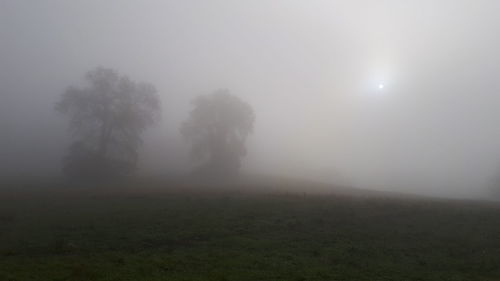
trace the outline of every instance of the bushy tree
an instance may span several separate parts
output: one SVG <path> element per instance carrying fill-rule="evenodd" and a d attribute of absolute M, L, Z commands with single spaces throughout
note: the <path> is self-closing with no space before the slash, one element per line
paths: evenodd
<path fill-rule="evenodd" d="M 56 110 L 68 116 L 70 121 L 70 130 L 76 139 L 70 147 L 64 162 L 64 173 L 72 178 L 91 179 L 98 179 L 128 174 L 133 171 L 137 163 L 137 151 L 141 143 L 141 136 L 145 129 L 152 125 L 159 118 L 160 110 L 160 101 L 154 86 L 147 83 L 137 83 L 111 69 L 105 68 L 96 68 L 85 75 L 86 86 L 82 88 L 76 87 L 69 87 L 56 105 Z"/>
<path fill-rule="evenodd" d="M 245 142 L 248 135 L 252 132 L 255 117 L 251 106 L 234 95 L 230 94 L 228 90 L 218 90 L 211 94 L 199 96 L 192 101 L 193 108 L 190 113 L 188 120 L 183 123 L 180 130 L 185 139 L 191 146 L 191 156 L 198 163 L 196 172 L 210 175 L 221 176 L 227 176 L 236 174 L 240 167 L 242 157 L 246 155 Z"/>

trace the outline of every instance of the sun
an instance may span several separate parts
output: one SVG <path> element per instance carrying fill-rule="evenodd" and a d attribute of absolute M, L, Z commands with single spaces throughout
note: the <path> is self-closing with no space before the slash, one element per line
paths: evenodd
<path fill-rule="evenodd" d="M 384 87 L 384 83 L 383 85 L 382 83 L 378 85 L 378 89 L 380 90 L 384 89 L 385 85 Z"/>

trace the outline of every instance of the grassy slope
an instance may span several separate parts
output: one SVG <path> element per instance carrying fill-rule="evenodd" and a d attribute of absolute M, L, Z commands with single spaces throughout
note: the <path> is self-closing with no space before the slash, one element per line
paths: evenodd
<path fill-rule="evenodd" d="M 181 188 L 149 189 L 143 186 L 134 189 L 94 191 L 47 188 L 31 191 L 23 189 L 10 192 L 2 191 L 0 195 L 0 280 L 286 280 L 500 280 L 500 207 L 492 204 L 415 198 L 385 198 L 381 196 L 311 195 L 277 192 L 213 191 Z"/>

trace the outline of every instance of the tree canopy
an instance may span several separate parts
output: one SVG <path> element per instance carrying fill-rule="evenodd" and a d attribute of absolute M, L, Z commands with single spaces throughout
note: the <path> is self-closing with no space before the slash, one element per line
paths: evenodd
<path fill-rule="evenodd" d="M 160 101 L 154 86 L 148 83 L 137 83 L 111 69 L 100 67 L 88 72 L 85 76 L 86 87 L 81 88 L 72 86 L 65 91 L 56 106 L 56 110 L 68 116 L 70 121 L 70 130 L 76 139 L 70 147 L 69 152 L 64 161 L 64 173 L 72 177 L 97 178 L 127 174 L 133 171 L 136 166 L 138 157 L 137 151 L 142 141 L 141 136 L 145 129 L 149 127 L 157 121 L 161 112 Z"/>
<path fill-rule="evenodd" d="M 233 95 L 227 90 L 218 90 L 211 94 L 199 96 L 192 101 L 193 108 L 188 119 L 182 125 L 180 130 L 187 142 L 191 144 L 191 155 L 198 165 L 196 171 L 198 172 L 221 176 L 235 174 L 239 170 L 242 157 L 246 155 L 245 142 L 248 135 L 252 132 L 255 117 L 252 109 L 250 105 L 239 98 Z"/>

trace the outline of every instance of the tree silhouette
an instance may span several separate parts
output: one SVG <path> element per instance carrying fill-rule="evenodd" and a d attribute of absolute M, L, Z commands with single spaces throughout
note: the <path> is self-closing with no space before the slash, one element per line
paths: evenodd
<path fill-rule="evenodd" d="M 133 171 L 137 163 L 137 151 L 141 143 L 141 136 L 144 130 L 153 124 L 158 118 L 161 110 L 159 98 L 153 85 L 146 83 L 137 83 L 111 69 L 99 67 L 87 73 L 84 80 L 89 84 L 84 88 L 69 87 L 56 105 L 56 110 L 68 116 L 70 120 L 70 130 L 76 138 L 64 160 L 64 173 L 70 177 L 82 179 L 95 179 L 128 174 Z"/>
<path fill-rule="evenodd" d="M 230 94 L 228 90 L 218 90 L 211 94 L 199 96 L 192 101 L 193 108 L 190 113 L 188 120 L 183 123 L 180 130 L 186 141 L 191 144 L 191 155 L 194 160 L 198 162 L 196 172 L 206 175 L 225 176 L 233 175 L 237 173 L 240 167 L 242 157 L 246 155 L 245 142 L 247 135 L 253 131 L 254 114 L 250 105 L 235 96 Z"/>

